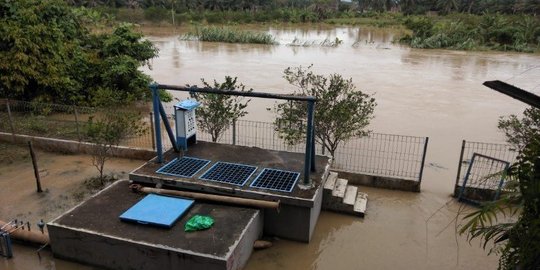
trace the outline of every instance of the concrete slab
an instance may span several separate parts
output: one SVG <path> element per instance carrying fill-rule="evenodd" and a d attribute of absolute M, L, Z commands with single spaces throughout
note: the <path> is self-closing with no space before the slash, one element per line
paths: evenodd
<path fill-rule="evenodd" d="M 302 183 L 304 176 L 303 172 L 305 155 L 301 153 L 295 153 L 262 149 L 260 148 L 211 143 L 200 141 L 195 145 L 191 146 L 185 155 L 187 156 L 212 161 L 206 167 L 190 178 L 167 175 L 156 173 L 159 168 L 180 155 L 171 149 L 164 153 L 164 164 L 157 164 L 155 158 L 130 173 L 130 180 L 149 185 L 159 185 L 171 188 L 190 190 L 245 198 L 280 201 L 280 211 L 264 210 L 264 233 L 270 235 L 305 242 L 309 242 L 318 218 L 322 202 L 322 193 L 324 182 L 329 174 L 330 162 L 329 157 L 317 156 L 316 161 L 317 171 L 310 174 L 310 178 L 312 182 L 312 188 L 304 189 L 299 188 L 298 184 Z M 219 161 L 256 166 L 257 170 L 243 186 L 233 185 L 203 180 L 199 179 L 210 167 Z M 250 187 L 251 183 L 264 168 L 269 168 L 300 172 L 300 176 L 296 186 L 290 193 Z"/>
<path fill-rule="evenodd" d="M 110 269 L 242 269 L 251 254 L 254 241 L 259 238 L 262 232 L 263 216 L 260 210 L 197 202 L 172 228 L 167 229 L 119 221 L 118 216 L 142 198 L 143 194 L 135 194 L 128 190 L 128 181 L 119 181 L 48 224 L 48 228 L 51 240 L 51 245 L 54 256 Z M 215 221 L 214 226 L 208 230 L 188 233 L 184 232 L 184 225 L 194 214 L 211 215 Z"/>

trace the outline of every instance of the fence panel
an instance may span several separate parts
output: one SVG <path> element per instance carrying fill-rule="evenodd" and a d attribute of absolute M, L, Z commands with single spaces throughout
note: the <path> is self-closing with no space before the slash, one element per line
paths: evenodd
<path fill-rule="evenodd" d="M 335 155 L 335 168 L 355 172 L 392 177 L 398 177 L 413 180 L 421 180 L 425 155 L 428 139 L 427 137 L 420 137 L 386 134 L 376 133 L 372 133 L 367 136 L 352 140 L 337 148 Z"/>
<path fill-rule="evenodd" d="M 367 136 L 351 140 L 343 144 L 336 150 L 334 163 L 336 169 L 352 172 L 417 180 L 421 180 L 428 138 L 388 134 L 372 133 Z M 30 135 L 72 140 L 89 141 L 85 134 L 85 125 L 91 117 L 99 117 L 100 113 L 99 109 L 88 107 L 77 107 L 66 105 L 48 104 L 9 100 L 15 133 Z M 295 145 L 289 145 L 280 137 L 273 123 L 243 120 L 239 120 L 225 131 L 217 142 L 222 143 L 257 147 L 273 150 L 305 153 L 305 144 L 301 142 Z M 122 141 L 120 145 L 150 149 L 155 149 L 152 125 L 152 118 L 148 108 L 134 110 L 142 111 L 141 123 L 146 130 L 142 134 L 132 135 Z M 7 100 L 0 100 L 0 132 L 11 132 L 9 117 L 7 109 Z M 163 125 L 161 122 L 162 132 L 163 149 L 173 148 Z M 165 105 L 168 120 L 174 131 L 174 107 Z M 211 141 L 210 134 L 203 132 L 199 129 L 197 136 L 199 140 Z M 322 146 L 317 143 L 316 154 L 329 154 Z"/>

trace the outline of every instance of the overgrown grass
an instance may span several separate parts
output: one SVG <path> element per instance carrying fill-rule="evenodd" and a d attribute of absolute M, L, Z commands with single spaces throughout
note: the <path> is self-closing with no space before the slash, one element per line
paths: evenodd
<path fill-rule="evenodd" d="M 208 26 L 196 28 L 195 32 L 188 33 L 185 37 L 186 38 L 194 37 L 200 41 L 216 42 L 239 43 L 264 44 L 278 44 L 273 36 L 267 33 L 239 30 L 234 28 L 226 27 Z"/>

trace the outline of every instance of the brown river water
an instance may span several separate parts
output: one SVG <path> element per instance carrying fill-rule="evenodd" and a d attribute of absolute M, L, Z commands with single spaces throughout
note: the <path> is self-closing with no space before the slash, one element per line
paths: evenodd
<path fill-rule="evenodd" d="M 495 127 L 500 116 L 521 113 L 526 107 L 521 103 L 482 86 L 485 80 L 503 80 L 534 92 L 540 92 L 540 55 L 496 52 L 472 52 L 410 49 L 391 42 L 401 34 L 397 30 L 331 26 L 299 26 L 293 27 L 262 28 L 275 35 L 281 45 L 258 45 L 211 43 L 179 40 L 179 36 L 187 29 L 146 29 L 148 39 L 155 43 L 160 50 L 160 56 L 152 61 L 153 69 L 144 71 L 163 84 L 200 84 L 200 78 L 222 80 L 225 75 L 237 76 L 239 80 L 256 91 L 278 93 L 289 93 L 293 90 L 281 76 L 285 67 L 312 64 L 315 71 L 322 73 L 338 73 L 351 78 L 360 90 L 374 94 L 378 104 L 370 129 L 375 132 L 430 137 L 422 193 L 411 193 L 361 187 L 369 196 L 367 215 L 362 219 L 326 212 L 322 212 L 310 245 L 275 238 L 273 248 L 254 252 L 245 269 L 496 269 L 498 257 L 489 255 L 474 240 L 470 245 L 464 237 L 455 235 L 454 218 L 459 207 L 450 197 L 455 179 L 461 140 L 503 143 L 505 138 Z M 15 245 L 15 259 L 9 260 L 0 259 L 0 269 L 93 269 L 88 267 L 52 258 L 50 251 L 42 251 L 40 261 L 32 248 Z M 271 101 L 252 100 L 246 120 L 272 121 L 273 115 L 265 109 L 273 105 Z M 51 162 L 49 169 L 65 168 L 64 164 L 78 160 L 90 166 L 86 157 L 44 154 Z M 1 208 L 2 214 L 35 216 L 24 211 L 39 213 L 40 204 L 22 204 L 9 209 Z M 15 176 L 13 164 L 0 169 L 0 185 Z M 118 160 L 110 167 L 123 171 L 136 167 L 139 162 Z M 57 179 L 59 189 L 65 189 L 70 178 L 58 171 L 51 179 Z M 337 47 L 317 46 L 327 38 L 333 40 L 337 37 L 344 42 Z M 31 167 L 26 166 L 22 177 L 32 180 Z M 295 40 L 312 46 L 288 46 Z M 0 190 L 2 201 L 14 196 Z M 47 218 L 53 218 L 53 211 L 49 211 Z M 174 93 L 179 99 L 185 95 Z"/>

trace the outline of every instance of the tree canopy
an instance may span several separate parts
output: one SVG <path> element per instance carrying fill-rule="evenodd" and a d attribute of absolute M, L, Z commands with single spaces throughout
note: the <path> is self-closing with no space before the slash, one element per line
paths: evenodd
<path fill-rule="evenodd" d="M 364 136 L 368 133 L 365 129 L 372 118 L 376 104 L 375 99 L 369 95 L 357 90 L 351 79 L 345 79 L 339 74 L 332 74 L 328 76 L 316 74 L 311 70 L 311 66 L 305 68 L 301 67 L 287 68 L 284 72 L 284 77 L 289 83 L 297 88 L 294 95 L 312 96 L 318 99 L 315 105 L 315 139 L 333 156 L 338 146 L 343 142 L 354 137 Z M 290 144 L 295 144 L 305 139 L 305 128 L 307 116 L 307 106 L 305 102 L 285 102 L 277 105 L 275 109 L 277 115 L 276 122 L 277 130 L 282 138 Z"/>
<path fill-rule="evenodd" d="M 198 93 L 194 92 L 189 94 L 203 105 L 197 109 L 197 119 L 199 128 L 204 131 L 210 134 L 213 142 L 217 142 L 221 136 L 230 126 L 234 122 L 247 114 L 246 108 L 250 100 L 249 99 L 244 101 L 243 97 L 230 95 Z M 233 90 L 251 92 L 252 89 L 245 90 L 245 85 L 237 81 L 237 77 L 226 76 L 224 82 L 220 83 L 215 80 L 212 85 L 202 79 L 201 80 L 205 88 L 222 90 L 224 92 Z"/>
<path fill-rule="evenodd" d="M 4 0 L 0 2 L 0 96 L 21 99 L 84 105 L 101 105 L 116 101 L 122 102 L 147 99 L 150 95 L 147 86 L 152 79 L 137 69 L 157 55 L 157 50 L 150 41 L 142 40 L 142 34 L 135 33 L 131 25 L 121 24 L 110 33 L 94 33 L 90 30 L 92 26 L 84 11 L 74 9 L 61 0 L 19 0 L 15 1 Z"/>

